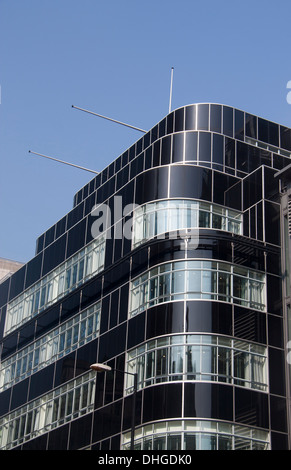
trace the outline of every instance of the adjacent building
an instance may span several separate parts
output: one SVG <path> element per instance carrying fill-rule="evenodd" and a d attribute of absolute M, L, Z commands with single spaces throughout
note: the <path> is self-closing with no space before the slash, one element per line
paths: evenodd
<path fill-rule="evenodd" d="M 0 336 L 1 358 L 0 383 L 0 449 L 116 450 L 129 448 L 132 424 L 133 374 L 137 374 L 135 421 L 135 448 L 143 450 L 290 449 L 290 354 L 291 349 L 290 304 L 290 193 L 291 129 L 232 107 L 216 104 L 203 103 L 182 107 L 170 113 L 86 185 L 75 195 L 73 209 L 37 239 L 35 257 L 0 284 Z M 89 368 L 95 362 L 113 367 L 111 372 L 97 373 Z"/>
<path fill-rule="evenodd" d="M 13 274 L 15 272 L 21 267 L 23 266 L 23 263 L 11 260 L 0 258 L 0 284 L 6 278 Z"/>

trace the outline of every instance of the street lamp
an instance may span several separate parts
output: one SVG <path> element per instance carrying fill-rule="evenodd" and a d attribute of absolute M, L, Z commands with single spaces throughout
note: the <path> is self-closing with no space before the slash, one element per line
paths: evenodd
<path fill-rule="evenodd" d="M 136 405 L 137 383 L 137 373 L 133 373 L 116 369 L 114 369 L 107 365 L 100 363 L 94 363 L 89 367 L 93 370 L 97 372 L 107 372 L 111 371 L 118 372 L 124 374 L 132 375 L 134 378 L 133 396 L 132 405 L 132 412 L 131 431 L 131 450 L 134 450 L 134 443 L 135 427 Z"/>

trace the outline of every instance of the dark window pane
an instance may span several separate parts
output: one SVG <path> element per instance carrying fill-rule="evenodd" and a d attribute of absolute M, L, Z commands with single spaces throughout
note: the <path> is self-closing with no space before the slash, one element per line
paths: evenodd
<path fill-rule="evenodd" d="M 36 254 L 37 254 L 41 251 L 43 250 L 44 246 L 44 242 L 45 234 L 41 235 L 37 240 L 37 247 Z"/>
<path fill-rule="evenodd" d="M 151 143 L 155 142 L 157 140 L 158 136 L 158 125 L 157 125 L 152 129 L 151 134 Z"/>
<path fill-rule="evenodd" d="M 282 316 L 282 309 L 283 311 L 282 302 L 282 282 L 280 278 L 280 277 L 275 276 L 271 275 L 267 275 L 267 287 L 268 285 L 267 294 L 267 310 L 269 313 L 273 313 L 276 315 Z"/>
<path fill-rule="evenodd" d="M 116 158 L 115 165 L 115 171 L 116 173 L 120 170 L 121 166 L 121 158 L 120 156 L 117 160 Z M 97 185 L 96 186 L 97 188 Z"/>
<path fill-rule="evenodd" d="M 184 137 L 184 133 L 180 133 L 178 134 L 174 134 L 173 139 L 173 147 L 172 158 L 172 162 L 178 162 L 183 161 L 183 157 Z"/>
<path fill-rule="evenodd" d="M 270 399 L 271 419 L 272 429 L 280 431 L 287 433 L 288 431 L 287 417 L 286 402 L 285 398 L 273 396 L 271 394 Z M 281 443 L 279 450 L 285 450 Z M 276 383 L 276 380 L 281 379 L 277 376 L 273 383 Z M 280 361 L 281 359 L 284 364 L 284 359 L 280 357 Z M 273 438 L 272 441 L 272 449 L 274 448 L 273 443 Z M 282 439 L 284 439 L 285 435 L 282 435 Z"/>
<path fill-rule="evenodd" d="M 269 143 L 276 146 L 279 146 L 279 127 L 277 124 L 270 122 L 269 125 Z"/>
<path fill-rule="evenodd" d="M 248 238 L 249 236 L 249 213 L 247 210 L 245 213 L 244 211 L 243 218 L 243 235 L 247 236 Z"/>
<path fill-rule="evenodd" d="M 26 265 L 22 267 L 11 276 L 11 280 L 9 298 L 10 300 L 18 295 L 24 288 L 24 281 L 25 277 Z"/>
<path fill-rule="evenodd" d="M 174 166 L 171 170 L 170 193 L 170 197 L 185 197 L 209 200 L 211 199 L 212 174 L 211 170 L 195 166 L 187 165 L 181 165 L 177 166 Z"/>
<path fill-rule="evenodd" d="M 235 391 L 235 419 L 237 423 L 242 423 L 262 427 L 268 428 L 269 426 L 268 399 L 268 395 L 237 387 Z M 248 410 L 248 413 L 245 411 Z"/>
<path fill-rule="evenodd" d="M 84 219 L 80 222 L 68 232 L 67 253 L 67 258 L 74 254 L 77 251 L 84 247 L 85 242 L 86 220 L 87 219 Z"/>
<path fill-rule="evenodd" d="M 214 384 L 198 383 L 197 384 L 185 383 L 185 391 L 184 414 L 185 417 L 194 417 L 201 416 L 209 418 L 231 420 L 233 419 L 233 392 L 231 388 L 226 386 Z"/>
<path fill-rule="evenodd" d="M 37 281 L 41 276 L 42 255 L 41 253 L 40 255 L 39 255 L 35 257 L 27 263 L 27 267 L 25 283 L 25 288 L 27 288 Z"/>
<path fill-rule="evenodd" d="M 290 164 L 290 160 L 286 157 L 280 156 L 282 155 L 273 154 L 273 167 L 279 170 L 284 168 L 286 166 Z"/>
<path fill-rule="evenodd" d="M 160 145 L 161 141 L 159 140 L 155 142 L 153 148 L 153 166 L 159 166 L 160 164 Z"/>
<path fill-rule="evenodd" d="M 213 168 L 218 168 L 220 167 L 218 166 L 223 165 L 223 150 L 224 140 L 222 135 L 214 134 L 213 135 L 213 156 L 212 158 L 214 163 L 219 164 Z"/>
<path fill-rule="evenodd" d="M 223 133 L 228 136 L 233 137 L 233 109 L 229 107 L 225 107 L 224 105 L 223 110 Z"/>
<path fill-rule="evenodd" d="M 89 194 L 91 194 L 95 189 L 95 179 L 92 179 L 89 184 Z M 112 165 L 112 173 L 111 177 L 114 173 L 114 162 L 109 166 L 111 167 Z"/>
<path fill-rule="evenodd" d="M 143 148 L 143 140 L 142 138 L 138 140 L 136 144 L 136 151 L 137 155 L 142 152 Z"/>
<path fill-rule="evenodd" d="M 130 165 L 130 179 L 131 179 L 136 176 L 136 159 L 132 161 Z"/>
<path fill-rule="evenodd" d="M 283 395 L 285 394 L 285 378 L 284 353 L 282 350 L 278 350 L 270 347 L 269 350 L 269 363 L 270 385 L 270 394 Z M 285 425 L 286 423 L 284 419 L 284 429 L 281 430 L 287 431 L 286 430 Z"/>
<path fill-rule="evenodd" d="M 259 150 L 260 160 L 260 165 L 264 165 L 272 167 L 271 166 L 271 154 L 270 152 L 266 150 L 261 149 Z"/>
<path fill-rule="evenodd" d="M 196 128 L 196 106 L 194 105 L 192 106 L 190 106 L 186 107 L 186 118 L 185 129 L 188 130 L 195 130 Z"/>
<path fill-rule="evenodd" d="M 102 171 L 101 176 L 101 178 L 102 184 L 106 182 L 108 177 L 108 169 L 106 168 Z M 86 195 L 83 195 L 83 199 L 85 196 Z M 84 189 L 85 191 L 85 188 Z"/>
<path fill-rule="evenodd" d="M 121 157 L 122 165 L 122 169 L 128 162 L 128 151 L 127 151 L 123 153 Z"/>
<path fill-rule="evenodd" d="M 265 201 L 265 213 L 266 227 L 265 231 L 266 241 L 273 244 L 280 245 L 280 205 Z"/>
<path fill-rule="evenodd" d="M 200 104 L 202 105 L 198 105 L 198 114 L 197 129 L 200 130 L 208 130 L 209 112 L 209 105 L 207 104 Z"/>
<path fill-rule="evenodd" d="M 225 166 L 228 167 L 234 168 L 235 166 L 235 142 L 234 140 L 229 138 L 225 138 Z"/>
<path fill-rule="evenodd" d="M 214 181 L 213 202 L 223 205 L 226 205 L 235 209 L 241 210 L 241 184 L 234 184 L 238 181 L 235 177 L 219 172 L 214 172 Z"/>
<path fill-rule="evenodd" d="M 241 140 L 245 139 L 244 138 L 244 114 L 242 111 L 236 110 L 235 111 L 235 138 Z"/>
<path fill-rule="evenodd" d="M 152 146 L 148 148 L 147 149 L 145 153 L 145 169 L 147 169 L 151 168 L 152 164 Z"/>
<path fill-rule="evenodd" d="M 44 253 L 43 270 L 42 275 L 46 274 L 57 266 L 64 261 L 66 248 L 66 234 L 61 237 L 55 242 L 46 249 Z"/>
<path fill-rule="evenodd" d="M 113 176 L 114 172 L 114 162 L 112 162 L 109 167 L 108 172 L 108 177 L 111 178 Z M 89 193 L 93 192 L 90 190 L 92 189 L 90 186 L 89 191 Z"/>
<path fill-rule="evenodd" d="M 66 228 L 66 223 L 67 219 L 65 215 L 56 225 L 56 238 L 57 238 L 65 232 Z"/>
<path fill-rule="evenodd" d="M 185 160 L 188 161 L 197 161 L 197 141 L 198 133 L 196 132 L 187 132 L 186 135 L 185 154 Z"/>
<path fill-rule="evenodd" d="M 135 150 L 135 145 L 133 145 L 129 150 L 129 161 L 130 161 L 134 159 L 136 155 Z"/>
<path fill-rule="evenodd" d="M 210 129 L 211 131 L 221 133 L 221 109 L 222 109 L 220 105 L 216 105 L 212 104 L 210 107 Z"/>
<path fill-rule="evenodd" d="M 75 205 L 79 204 L 82 200 L 83 189 L 82 191 L 82 189 L 76 194 L 75 201 Z"/>
<path fill-rule="evenodd" d="M 256 238 L 256 211 L 255 206 L 250 209 L 250 237 L 252 238 Z"/>
<path fill-rule="evenodd" d="M 274 178 L 274 175 L 277 171 L 269 168 L 264 168 L 264 195 L 265 199 L 269 199 L 276 198 L 279 193 L 279 183 L 278 178 Z"/>
<path fill-rule="evenodd" d="M 277 146 L 279 145 L 279 126 L 276 124 L 260 118 L 258 120 L 258 140 L 265 142 L 266 142 L 272 145 Z"/>
<path fill-rule="evenodd" d="M 175 111 L 175 132 L 183 131 L 184 129 L 184 108 L 181 108 Z"/>
<path fill-rule="evenodd" d="M 167 134 L 169 134 L 173 132 L 173 118 L 174 114 L 173 112 L 171 113 L 167 116 Z"/>
<path fill-rule="evenodd" d="M 163 137 L 165 135 L 166 131 L 166 118 L 162 120 L 159 124 L 159 138 Z"/>
<path fill-rule="evenodd" d="M 171 159 L 171 141 L 172 137 L 170 136 L 166 136 L 166 137 L 162 139 L 161 161 L 161 164 L 164 165 L 169 164 Z"/>
<path fill-rule="evenodd" d="M 238 181 L 238 180 L 231 177 L 228 178 L 230 178 L 229 183 L 229 189 L 225 191 L 225 205 L 226 205 L 235 209 L 242 210 L 242 181 Z"/>
<path fill-rule="evenodd" d="M 136 203 L 139 204 L 157 199 L 167 198 L 168 188 L 168 167 L 161 167 L 159 168 L 154 168 L 153 170 L 140 174 L 136 179 Z"/>
<path fill-rule="evenodd" d="M 95 187 L 96 189 L 100 186 L 101 182 L 101 173 L 99 173 L 95 178 Z M 118 160 L 121 162 L 121 158 L 120 156 Z M 118 171 L 118 170 L 119 169 L 115 170 Z"/>
<path fill-rule="evenodd" d="M 257 120 L 256 116 L 250 115 L 251 114 L 246 114 L 245 118 L 246 120 L 246 136 L 256 139 L 257 139 Z"/>
<path fill-rule="evenodd" d="M 248 177 L 247 176 L 243 182 L 243 203 L 244 205 L 243 210 L 247 209 L 254 204 L 262 199 L 262 170 L 260 169 L 255 172 Z"/>
<path fill-rule="evenodd" d="M 281 140 L 280 147 L 291 151 L 291 129 L 281 126 L 280 127 L 280 138 Z"/>
<path fill-rule="evenodd" d="M 89 190 L 89 186 L 88 183 L 85 187 L 84 185 L 83 192 L 83 199 L 84 199 L 88 196 Z"/>
<path fill-rule="evenodd" d="M 142 172 L 144 167 L 144 155 L 143 153 L 139 155 L 136 160 L 136 169 L 137 173 L 135 174 L 138 174 Z"/>
<path fill-rule="evenodd" d="M 248 171 L 248 147 L 250 147 L 246 144 L 241 142 L 237 142 L 237 170 L 242 171 L 247 173 Z"/>
<path fill-rule="evenodd" d="M 143 137 L 144 141 L 144 147 L 142 148 L 146 149 L 150 144 L 150 132 L 149 132 Z"/>
<path fill-rule="evenodd" d="M 262 240 L 263 240 L 263 211 L 262 202 L 260 202 L 257 206 L 257 239 Z"/>
<path fill-rule="evenodd" d="M 199 162 L 210 162 L 211 160 L 211 134 L 209 133 L 200 132 L 199 135 Z"/>
<path fill-rule="evenodd" d="M 45 247 L 46 247 L 52 243 L 54 241 L 55 237 L 55 226 L 53 226 L 48 230 L 46 231 L 45 236 Z"/>

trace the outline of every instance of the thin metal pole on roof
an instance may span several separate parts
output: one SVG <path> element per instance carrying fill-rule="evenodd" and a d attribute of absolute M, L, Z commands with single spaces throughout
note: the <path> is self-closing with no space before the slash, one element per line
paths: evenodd
<path fill-rule="evenodd" d="M 29 153 L 43 157 L 57 162 L 72 166 L 79 169 L 93 173 L 97 174 L 101 173 L 90 169 L 85 168 L 81 166 L 77 165 L 67 162 L 61 160 L 45 155 L 29 150 Z"/>
<path fill-rule="evenodd" d="M 108 117 L 104 116 L 88 110 L 72 105 L 72 108 L 74 108 L 88 113 L 113 122 L 117 123 L 122 125 L 133 129 L 143 133 L 147 133 L 148 132 L 144 130 L 139 128 L 125 123 Z"/>
<path fill-rule="evenodd" d="M 173 82 L 173 75 L 174 67 L 172 67 L 171 70 L 171 78 L 170 93 L 169 108 L 169 113 L 171 112 L 172 104 L 172 98 Z"/>

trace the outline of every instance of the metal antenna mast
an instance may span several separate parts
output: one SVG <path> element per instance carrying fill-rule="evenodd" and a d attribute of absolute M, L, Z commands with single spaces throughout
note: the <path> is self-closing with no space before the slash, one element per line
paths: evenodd
<path fill-rule="evenodd" d="M 34 152 L 30 150 L 29 149 L 29 153 L 43 157 L 48 159 L 53 160 L 57 162 L 72 166 L 79 169 L 93 173 L 97 174 L 101 173 L 96 171 L 82 167 L 81 166 L 66 162 L 49 156 Z"/>
<path fill-rule="evenodd" d="M 105 116 L 91 111 L 89 110 L 72 105 L 72 108 L 79 110 L 110 121 L 127 127 L 138 131 L 143 133 L 147 133 L 148 131 L 142 129 L 137 127 Z M 57 162 L 71 166 L 76 168 L 96 174 L 97 174 L 101 173 L 75 164 L 74 164 L 49 156 L 35 152 L 29 150 L 29 153 L 49 159 Z M 171 79 L 170 92 L 169 109 L 169 113 L 171 112 L 172 104 L 173 77 L 174 66 L 171 69 Z"/>
<path fill-rule="evenodd" d="M 174 67 L 172 67 L 171 70 L 171 78 L 170 93 L 169 108 L 169 113 L 171 112 L 172 104 L 172 97 L 173 81 L 173 75 Z"/>
<path fill-rule="evenodd" d="M 72 108 L 74 108 L 88 113 L 113 122 L 117 123 L 122 125 L 133 129 L 139 131 L 143 133 L 147 133 L 148 132 L 144 130 L 139 128 L 122 122 L 108 117 L 104 116 L 88 110 L 72 105 Z"/>

